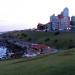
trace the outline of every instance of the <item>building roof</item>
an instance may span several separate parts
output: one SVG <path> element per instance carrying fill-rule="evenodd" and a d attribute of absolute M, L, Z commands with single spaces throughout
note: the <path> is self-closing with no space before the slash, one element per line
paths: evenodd
<path fill-rule="evenodd" d="M 48 48 L 49 47 L 43 44 L 34 44 L 33 43 L 32 48 L 40 49 L 44 48 Z"/>

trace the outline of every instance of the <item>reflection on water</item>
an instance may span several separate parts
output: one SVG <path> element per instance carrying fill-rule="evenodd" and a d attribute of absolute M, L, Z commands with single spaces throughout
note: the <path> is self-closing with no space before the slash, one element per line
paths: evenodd
<path fill-rule="evenodd" d="M 2 46 L 0 48 L 0 59 L 5 58 L 6 57 L 7 49 L 6 47 Z"/>

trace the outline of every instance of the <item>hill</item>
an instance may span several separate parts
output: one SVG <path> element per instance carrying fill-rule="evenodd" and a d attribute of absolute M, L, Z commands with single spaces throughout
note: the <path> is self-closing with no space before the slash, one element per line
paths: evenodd
<path fill-rule="evenodd" d="M 75 47 L 75 32 L 40 32 L 28 30 L 25 31 L 23 30 L 21 31 L 15 31 L 6 33 L 5 36 L 7 33 L 7 36 L 11 38 L 12 37 L 18 38 L 19 39 L 29 41 L 27 42 L 41 43 L 48 45 L 52 47 L 54 47 L 60 49 L 66 49 Z"/>
<path fill-rule="evenodd" d="M 0 75 L 74 75 L 75 73 L 75 49 L 73 49 L 69 50 L 61 51 L 57 54 L 45 56 L 41 57 L 43 56 L 40 57 L 34 58 L 30 59 L 32 58 L 29 59 L 25 58 L 10 60 L 4 61 L 0 61 Z"/>

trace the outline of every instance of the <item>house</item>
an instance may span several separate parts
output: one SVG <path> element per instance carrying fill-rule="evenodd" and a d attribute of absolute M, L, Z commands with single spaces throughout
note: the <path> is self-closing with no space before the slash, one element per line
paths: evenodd
<path fill-rule="evenodd" d="M 32 44 L 32 47 L 35 51 L 36 52 L 40 54 L 45 53 L 49 50 L 46 49 L 49 47 L 43 44 Z"/>
<path fill-rule="evenodd" d="M 42 31 L 46 31 L 47 29 L 47 25 L 45 24 L 38 23 L 37 28 L 37 30 Z"/>
<path fill-rule="evenodd" d="M 32 57 L 36 56 L 40 54 L 46 54 L 51 53 L 53 49 L 46 45 L 42 44 L 30 44 L 32 45 L 28 47 L 26 52 L 24 53 L 23 57 L 26 57 L 24 56 L 28 57 Z"/>

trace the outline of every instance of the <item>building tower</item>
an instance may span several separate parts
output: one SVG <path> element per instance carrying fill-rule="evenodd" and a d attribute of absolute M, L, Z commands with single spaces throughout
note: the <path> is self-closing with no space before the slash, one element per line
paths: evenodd
<path fill-rule="evenodd" d="M 70 16 L 69 15 L 69 9 L 68 8 L 64 8 L 63 12 L 63 16 L 66 17 Z"/>

